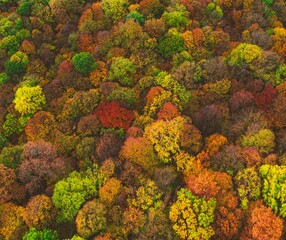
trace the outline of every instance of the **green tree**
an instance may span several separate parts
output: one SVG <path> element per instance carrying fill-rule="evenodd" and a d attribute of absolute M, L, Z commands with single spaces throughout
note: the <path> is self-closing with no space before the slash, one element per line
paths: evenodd
<path fill-rule="evenodd" d="M 15 35 L 10 35 L 8 36 L 3 38 L 0 43 L 0 48 L 3 49 L 8 52 L 9 55 L 11 55 L 15 53 L 19 48 L 19 43 Z"/>
<path fill-rule="evenodd" d="M 73 66 L 76 71 L 83 74 L 87 75 L 94 70 L 97 66 L 97 65 L 94 58 L 91 53 L 87 52 L 82 52 L 73 56 L 72 61 Z"/>
<path fill-rule="evenodd" d="M 174 104 L 178 106 L 180 110 L 184 109 L 187 106 L 191 96 L 190 92 L 186 90 L 186 88 L 180 84 L 174 79 L 171 75 L 164 71 L 161 71 L 155 78 L 155 82 L 159 85 L 163 87 L 165 89 L 173 92 L 173 100 Z"/>
<path fill-rule="evenodd" d="M 257 171 L 253 168 L 249 168 L 239 171 L 235 177 L 235 182 L 240 199 L 241 203 L 241 208 L 245 210 L 248 206 L 249 201 L 256 200 L 258 200 L 260 196 L 261 192 L 261 183 L 260 178 Z"/>
<path fill-rule="evenodd" d="M 23 151 L 23 147 L 21 146 L 15 146 L 11 147 L 4 147 L 1 152 L 0 157 L 0 164 L 6 165 L 5 166 L 13 169 L 17 169 L 17 168 L 21 162 L 21 155 Z"/>
<path fill-rule="evenodd" d="M 113 90 L 109 96 L 107 98 L 108 101 L 117 101 L 124 100 L 129 106 L 135 103 L 136 103 L 137 99 L 136 93 L 133 89 L 125 87 L 117 87 L 117 88 Z"/>
<path fill-rule="evenodd" d="M 180 35 L 176 34 L 169 36 L 166 35 L 159 39 L 158 48 L 158 53 L 164 57 L 167 58 L 171 57 L 173 54 L 184 51 L 185 50 L 183 46 L 184 45 L 184 41 L 182 37 Z"/>
<path fill-rule="evenodd" d="M 0 34 L 2 37 L 6 37 L 10 35 L 14 35 L 20 30 L 23 28 L 23 22 L 21 18 L 13 17 L 15 18 L 8 17 L 6 18 L 4 17 L 0 19 Z M 12 15 L 13 14 L 9 15 L 12 16 Z"/>
<path fill-rule="evenodd" d="M 126 17 L 126 19 L 134 18 L 132 19 L 134 19 L 138 22 L 139 22 L 141 26 L 143 26 L 145 21 L 144 17 L 141 15 L 143 14 L 141 14 L 136 11 L 133 11 L 129 13 Z"/>
<path fill-rule="evenodd" d="M 259 174 L 263 181 L 262 188 L 262 194 L 265 204 L 269 206 L 273 209 L 274 213 L 278 214 L 282 217 L 286 218 L 286 190 L 285 192 L 286 186 L 286 166 L 280 166 L 262 165 L 259 170 Z"/>
<path fill-rule="evenodd" d="M 101 5 L 103 12 L 104 10 L 105 15 L 115 22 L 116 22 L 123 18 L 127 13 L 127 8 L 129 5 L 128 0 L 102 0 Z"/>
<path fill-rule="evenodd" d="M 25 73 L 27 67 L 29 63 L 29 58 L 27 54 L 20 51 L 17 52 L 11 56 L 9 60 L 5 62 L 5 69 L 8 75 L 11 75 Z"/>
<path fill-rule="evenodd" d="M 121 84 L 125 86 L 129 86 L 133 84 L 132 77 L 135 73 L 136 71 L 136 67 L 129 59 L 121 57 L 119 57 L 113 60 L 109 70 L 109 76 L 110 80 L 117 81 L 121 83 Z"/>
<path fill-rule="evenodd" d="M 178 235 L 181 239 L 196 240 L 210 239 L 214 234 L 214 230 L 211 225 L 214 220 L 214 213 L 216 206 L 216 202 L 215 198 L 210 198 L 209 200 L 205 200 L 205 198 L 199 198 L 193 195 L 191 191 L 182 187 L 177 193 L 178 197 L 176 202 L 171 206 L 169 214 L 169 218 L 174 223 L 173 228 Z"/>
<path fill-rule="evenodd" d="M 249 135 L 244 135 L 241 142 L 243 147 L 245 148 L 246 147 L 253 146 L 257 147 L 262 154 L 267 154 L 273 151 L 275 146 L 275 136 L 273 132 L 269 129 L 260 129 L 259 131 L 253 134 Z"/>
<path fill-rule="evenodd" d="M 156 209 L 160 207 L 163 203 L 161 199 L 162 195 L 162 193 L 158 188 L 154 182 L 150 180 L 149 179 L 145 185 L 138 188 L 136 192 L 136 196 L 133 197 L 128 199 L 129 207 L 132 208 L 137 208 L 147 212 L 148 210 L 149 212 L 152 207 L 152 209 Z"/>
<path fill-rule="evenodd" d="M 17 134 L 23 131 L 23 130 L 27 124 L 27 123 L 30 118 L 30 116 L 23 116 L 19 117 L 13 114 L 9 113 L 6 116 L 5 122 L 4 122 L 3 126 L 4 134 L 8 137 L 13 134 L 15 133 Z"/>
<path fill-rule="evenodd" d="M 168 26 L 172 27 L 176 27 L 185 26 L 189 23 L 188 12 L 185 6 L 183 5 L 176 4 L 176 5 L 175 9 L 169 12 L 165 11 L 162 17 L 166 22 Z"/>
<path fill-rule="evenodd" d="M 31 2 L 28 0 L 23 0 L 19 6 L 16 12 L 18 12 L 16 13 L 22 16 L 29 16 L 31 12 L 32 8 L 32 2 Z"/>
<path fill-rule="evenodd" d="M 15 108 L 22 116 L 25 115 L 32 115 L 36 113 L 37 111 L 41 110 L 46 103 L 46 99 L 44 93 L 43 95 L 42 89 L 40 86 L 32 87 L 25 86 L 18 88 L 15 94 L 15 98 L 13 101 L 15 104 Z"/>
<path fill-rule="evenodd" d="M 5 73 L 0 73 L 0 85 L 1 85 L 5 83 L 9 80 L 9 76 Z"/>
<path fill-rule="evenodd" d="M 93 167 L 88 169 L 84 172 L 80 173 L 76 171 L 72 172 L 67 178 L 60 181 L 56 183 L 54 191 L 52 198 L 54 204 L 58 209 L 59 213 L 58 222 L 68 222 L 72 221 L 78 212 L 81 206 L 87 199 L 98 196 L 98 191 L 105 181 L 105 177 L 98 172 L 98 166 L 94 165 Z"/>
<path fill-rule="evenodd" d="M 269 6 L 271 6 L 274 2 L 274 0 L 262 0 L 263 3 Z"/>
<path fill-rule="evenodd" d="M 219 20 L 223 18 L 223 12 L 221 8 L 216 4 L 212 2 L 208 4 L 205 10 L 205 12 L 208 16 L 209 19 L 213 21 L 215 21 Z"/>
<path fill-rule="evenodd" d="M 227 55 L 226 62 L 229 64 L 227 65 L 233 66 L 240 67 L 246 64 L 247 65 L 251 64 L 261 58 L 262 54 L 262 50 L 259 46 L 251 44 L 243 43 L 242 43 L 232 50 L 228 56 Z"/>
<path fill-rule="evenodd" d="M 23 240 L 59 240 L 58 232 L 47 229 L 46 229 L 42 231 L 38 231 L 34 228 L 32 228 L 24 235 Z"/>

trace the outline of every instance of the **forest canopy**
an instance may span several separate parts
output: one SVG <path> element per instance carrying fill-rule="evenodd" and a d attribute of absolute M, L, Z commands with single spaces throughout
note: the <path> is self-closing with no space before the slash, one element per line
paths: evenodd
<path fill-rule="evenodd" d="M 286 8 L 286 2 L 282 0 L 0 0 L 0 240 L 151 240 L 279 240 L 286 239 Z"/>

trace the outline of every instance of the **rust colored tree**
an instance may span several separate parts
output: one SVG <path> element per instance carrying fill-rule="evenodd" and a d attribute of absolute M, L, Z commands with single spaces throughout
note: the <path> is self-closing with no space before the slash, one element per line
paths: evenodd
<path fill-rule="evenodd" d="M 134 118 L 132 111 L 122 107 L 120 107 L 119 103 L 115 102 L 116 101 L 113 101 L 109 102 L 101 102 L 95 111 L 95 114 L 100 120 L 103 128 L 122 128 L 126 130 L 128 129 L 132 122 Z"/>

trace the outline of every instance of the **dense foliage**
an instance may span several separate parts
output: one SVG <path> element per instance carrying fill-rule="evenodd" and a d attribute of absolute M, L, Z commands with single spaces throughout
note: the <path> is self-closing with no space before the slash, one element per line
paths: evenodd
<path fill-rule="evenodd" d="M 112 240 L 134 239 L 147 240 L 209 239 L 222 240 L 281 240 L 286 238 L 286 2 L 281 0 L 0 0 L 0 240 Z"/>

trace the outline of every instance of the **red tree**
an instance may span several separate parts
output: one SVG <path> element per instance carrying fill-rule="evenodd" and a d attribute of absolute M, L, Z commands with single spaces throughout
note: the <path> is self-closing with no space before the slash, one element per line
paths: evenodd
<path fill-rule="evenodd" d="M 112 101 L 110 102 L 101 102 L 95 111 L 95 115 L 100 119 L 102 126 L 102 127 L 107 128 L 117 128 L 115 127 L 122 128 L 126 130 L 127 130 L 131 124 L 134 118 L 133 112 L 129 110 L 121 107 L 120 106 L 116 101 Z"/>

